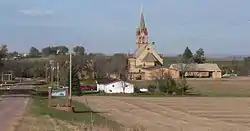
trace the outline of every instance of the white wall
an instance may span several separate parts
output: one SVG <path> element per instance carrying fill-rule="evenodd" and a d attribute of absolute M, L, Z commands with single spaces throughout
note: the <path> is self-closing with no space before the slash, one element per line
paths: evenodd
<path fill-rule="evenodd" d="M 106 93 L 134 93 L 134 85 L 132 85 L 132 84 L 121 81 L 116 82 L 107 84 L 97 84 L 97 90 L 100 91 L 104 91 Z"/>

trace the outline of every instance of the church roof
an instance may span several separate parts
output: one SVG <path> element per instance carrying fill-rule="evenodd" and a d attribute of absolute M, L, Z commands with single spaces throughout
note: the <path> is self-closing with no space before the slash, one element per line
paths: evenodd
<path fill-rule="evenodd" d="M 152 53 L 148 53 L 144 58 L 143 60 L 145 61 L 152 62 L 157 61 L 157 60 L 153 54 Z"/>
<path fill-rule="evenodd" d="M 136 49 L 133 55 L 137 58 L 140 56 L 145 49 L 148 44 L 144 44 L 146 45 L 143 45 Z"/>
<path fill-rule="evenodd" d="M 140 29 L 145 29 L 146 27 L 143 13 L 141 10 L 140 17 Z"/>

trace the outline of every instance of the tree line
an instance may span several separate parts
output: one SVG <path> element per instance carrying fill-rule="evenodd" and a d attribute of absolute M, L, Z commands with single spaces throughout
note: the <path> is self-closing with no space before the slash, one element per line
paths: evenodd
<path fill-rule="evenodd" d="M 204 55 L 204 50 L 201 48 L 198 49 L 195 53 L 194 55 L 193 52 L 188 48 L 190 47 L 186 47 L 183 54 L 181 56 L 181 62 L 184 63 L 194 63 L 201 64 L 206 62 L 205 53 Z"/>
<path fill-rule="evenodd" d="M 64 55 L 68 53 L 69 53 L 69 48 L 65 46 L 49 46 L 47 47 L 46 47 L 40 50 L 34 47 L 31 47 L 29 53 L 29 57 L 39 57 L 43 56 L 56 55 Z M 78 55 L 84 55 L 85 53 L 85 48 L 82 46 L 76 46 L 73 48 L 73 52 Z"/>
<path fill-rule="evenodd" d="M 41 49 L 41 51 L 34 47 L 31 47 L 28 55 L 28 59 L 15 60 L 10 60 L 3 62 L 5 65 L 5 70 L 12 70 L 15 72 L 15 76 L 20 77 L 39 77 L 44 78 L 46 74 L 46 69 L 48 69 L 50 73 L 50 67 L 51 69 L 50 60 L 55 60 L 55 67 L 57 62 L 59 63 L 60 71 L 60 75 L 66 76 L 67 72 L 65 72 L 69 67 L 69 54 L 68 56 L 69 49 L 65 46 L 58 46 L 50 47 L 51 46 Z M 74 69 L 79 72 L 83 72 L 80 78 L 86 78 L 86 75 L 88 75 L 90 79 L 100 78 L 105 76 L 110 77 L 114 74 L 119 77 L 125 79 L 126 74 L 127 58 L 127 54 L 118 53 L 111 56 L 108 56 L 104 54 L 96 53 L 86 53 L 84 46 L 75 46 L 73 49 L 72 62 Z M 17 52 L 10 52 L 6 51 L 3 54 L 10 56 L 9 54 L 20 54 Z M 35 59 L 29 59 L 30 58 L 37 58 Z M 6 48 L 7 50 L 7 45 Z"/>

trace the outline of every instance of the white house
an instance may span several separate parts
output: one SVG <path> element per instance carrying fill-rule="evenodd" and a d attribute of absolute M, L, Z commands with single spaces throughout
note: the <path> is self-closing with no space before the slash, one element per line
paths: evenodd
<path fill-rule="evenodd" d="M 97 83 L 97 91 L 102 91 L 106 93 L 134 93 L 134 85 L 127 82 L 121 81 L 113 81 L 115 82 L 105 83 Z"/>

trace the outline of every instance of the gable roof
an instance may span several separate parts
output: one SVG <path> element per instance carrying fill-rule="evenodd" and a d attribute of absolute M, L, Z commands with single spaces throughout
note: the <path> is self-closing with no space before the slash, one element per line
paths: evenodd
<path fill-rule="evenodd" d="M 145 58 L 148 53 L 151 53 L 153 57 L 149 56 L 150 57 L 152 57 L 149 59 L 155 59 L 155 61 L 159 61 L 162 65 L 163 63 L 163 59 L 161 57 L 152 46 L 152 44 L 147 43 L 149 44 L 142 45 L 138 48 L 137 48 L 133 54 L 134 58 L 136 58 L 136 59 L 140 57 L 141 57 L 141 59 Z M 147 48 L 150 48 L 151 51 L 148 51 Z"/>
<path fill-rule="evenodd" d="M 119 81 L 121 80 L 108 78 L 104 78 L 102 79 L 97 80 L 97 83 L 100 84 L 107 84 Z"/>
<path fill-rule="evenodd" d="M 147 45 L 146 43 L 145 45 L 143 45 L 136 49 L 134 53 L 132 54 L 136 57 L 134 58 L 138 58 L 142 53 L 145 49 Z"/>
<path fill-rule="evenodd" d="M 153 54 L 152 53 L 148 53 L 144 58 L 143 61 L 145 61 L 152 62 L 157 61 L 157 60 Z"/>
<path fill-rule="evenodd" d="M 186 64 L 180 63 L 178 64 L 174 64 L 170 65 L 170 67 L 171 69 L 182 70 L 182 68 L 187 71 L 221 71 L 221 70 L 218 66 L 217 64 L 212 63 L 196 64 Z"/>

